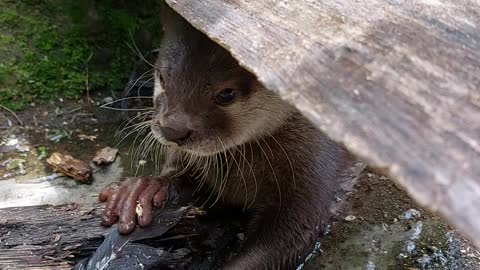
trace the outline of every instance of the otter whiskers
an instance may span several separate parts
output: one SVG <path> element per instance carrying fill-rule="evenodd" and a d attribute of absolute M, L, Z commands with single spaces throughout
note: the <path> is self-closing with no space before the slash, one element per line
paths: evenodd
<path fill-rule="evenodd" d="M 254 140 L 259 147 L 262 154 L 265 157 L 268 164 L 272 172 L 273 177 L 275 181 L 278 190 L 279 198 L 279 205 L 278 210 L 282 209 L 281 208 L 282 200 L 282 194 L 280 185 L 276 174 L 272 164 L 268 156 L 261 145 L 261 143 L 255 138 Z M 273 152 L 272 155 L 273 157 Z M 267 145 L 268 147 L 268 144 Z M 270 150 L 271 152 L 271 149 Z"/>

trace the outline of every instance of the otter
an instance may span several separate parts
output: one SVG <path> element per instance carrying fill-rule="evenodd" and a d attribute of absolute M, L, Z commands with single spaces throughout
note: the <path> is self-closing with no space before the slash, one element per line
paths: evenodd
<path fill-rule="evenodd" d="M 312 249 L 330 215 L 330 208 L 339 187 L 339 178 L 345 168 L 351 164 L 351 158 L 348 152 L 311 124 L 297 109 L 263 86 L 254 75 L 241 66 L 225 49 L 194 28 L 172 10 L 165 6 L 162 15 L 164 32 L 154 73 L 155 85 L 153 98 L 154 108 L 150 122 L 152 136 L 163 146 L 166 162 L 159 177 L 130 178 L 122 183 L 108 186 L 100 193 L 99 199 L 107 203 L 102 218 L 104 225 L 108 226 L 119 221 L 118 231 L 128 235 L 137 225 L 148 226 L 152 221 L 152 207 L 162 207 L 172 192 L 171 186 L 178 184 L 183 178 L 194 178 L 198 183 L 199 189 L 209 192 L 209 201 L 213 204 L 220 201 L 228 205 L 242 208 L 248 213 L 250 222 L 241 251 L 225 264 L 224 269 L 295 269 Z M 141 216 L 136 216 L 137 203 L 144 207 Z"/>

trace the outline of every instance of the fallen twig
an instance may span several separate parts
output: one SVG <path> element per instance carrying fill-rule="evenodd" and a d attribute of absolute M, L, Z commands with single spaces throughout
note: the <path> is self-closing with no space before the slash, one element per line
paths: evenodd
<path fill-rule="evenodd" d="M 85 86 L 87 102 L 87 106 L 90 110 L 91 109 L 90 96 L 89 79 L 89 70 L 88 66 L 90 61 L 93 56 L 93 52 L 91 52 L 86 62 L 86 69 L 85 82 Z"/>
<path fill-rule="evenodd" d="M 19 124 L 23 126 L 24 124 L 22 120 L 10 109 L 5 106 L 0 104 L 0 108 L 2 108 L 10 113 L 15 117 Z"/>
<path fill-rule="evenodd" d="M 35 126 L 38 127 L 38 121 L 35 115 L 33 115 L 33 118 Z"/>

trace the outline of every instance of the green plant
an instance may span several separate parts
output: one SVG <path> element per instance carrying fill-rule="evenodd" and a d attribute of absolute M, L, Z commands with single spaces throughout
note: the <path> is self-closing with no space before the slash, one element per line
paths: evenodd
<path fill-rule="evenodd" d="M 110 91 L 121 90 L 125 84 L 131 68 L 137 57 L 126 44 L 137 31 L 159 31 L 157 13 L 158 1 L 139 1 L 87 0 L 81 1 L 59 0 L 45 0 L 41 1 L 27 0 L 20 1 L 0 0 L 0 104 L 15 110 L 21 109 L 33 102 L 37 103 L 53 99 L 60 96 L 70 98 L 79 98 L 85 91 L 87 68 L 88 64 L 89 87 L 91 91 Z M 154 39 L 141 42 L 151 47 Z M 137 9 L 147 4 L 149 8 Z"/>

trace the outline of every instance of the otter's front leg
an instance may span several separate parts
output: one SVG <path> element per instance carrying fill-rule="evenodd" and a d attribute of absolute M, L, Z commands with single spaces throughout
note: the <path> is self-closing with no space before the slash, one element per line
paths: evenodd
<path fill-rule="evenodd" d="M 324 216 L 320 209 L 315 209 L 315 202 L 310 205 L 306 204 L 298 204 L 294 201 L 287 205 L 283 205 L 280 210 L 270 207 L 265 208 L 264 205 L 258 208 L 247 233 L 246 241 L 240 252 L 231 261 L 227 263 L 224 269 L 229 270 L 242 270 L 247 269 L 264 270 L 271 269 L 279 270 L 296 269 L 299 263 L 303 262 L 305 255 L 312 250 L 321 230 L 320 222 L 322 217 Z M 300 212 L 298 207 L 302 207 Z"/>
<path fill-rule="evenodd" d="M 106 206 L 102 216 L 102 225 L 106 226 L 110 226 L 119 220 L 118 231 L 122 234 L 127 234 L 132 232 L 137 223 L 143 227 L 151 225 L 153 216 L 153 206 L 158 207 L 162 207 L 168 198 L 170 183 L 163 178 L 157 177 L 141 177 L 137 178 L 129 178 L 121 183 L 113 183 L 104 188 L 99 195 L 100 202 L 106 202 Z M 140 204 L 142 208 L 142 214 L 137 216 L 136 208 Z"/>

